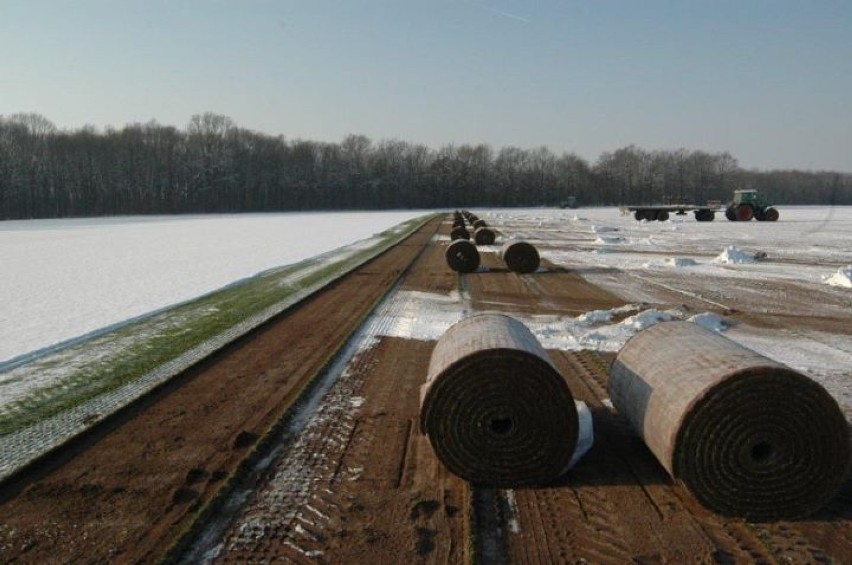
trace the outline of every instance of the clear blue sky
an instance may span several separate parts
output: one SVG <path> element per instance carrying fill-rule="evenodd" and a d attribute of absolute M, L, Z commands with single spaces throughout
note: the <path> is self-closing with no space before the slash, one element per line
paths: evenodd
<path fill-rule="evenodd" d="M 210 111 L 231 117 L 238 125 L 263 132 L 320 141 L 339 141 L 350 132 L 422 143 L 435 148 L 447 143 L 488 143 L 493 146 L 548 147 L 558 153 L 570 151 L 593 161 L 602 153 L 633 143 L 646 149 L 695 149 L 732 152 L 744 167 L 852 170 L 852 1 L 724 0 L 535 1 L 487 0 L 267 0 L 0 0 L 0 115 L 36 111 L 63 128 L 119 126 L 152 120 L 184 128 L 192 115 Z"/>

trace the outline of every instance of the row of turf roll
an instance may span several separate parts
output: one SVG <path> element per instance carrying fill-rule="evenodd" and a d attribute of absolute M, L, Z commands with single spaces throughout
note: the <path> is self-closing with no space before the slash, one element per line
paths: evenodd
<path fill-rule="evenodd" d="M 473 230 L 473 241 L 478 245 L 493 245 L 496 239 L 496 234 L 493 229 L 489 227 L 486 221 L 468 211 L 464 210 L 454 212 L 453 225 L 450 236 L 452 241 L 456 241 L 462 239 L 467 240 L 471 240 L 471 235 L 466 226 L 466 220 Z"/>
<path fill-rule="evenodd" d="M 481 260 L 477 245 L 493 245 L 496 240 L 496 234 L 493 229 L 488 226 L 486 222 L 470 212 L 464 210 L 455 212 L 451 234 L 451 244 L 446 248 L 445 257 L 448 265 L 455 271 L 463 273 L 475 272 L 479 267 Z M 500 252 L 500 256 L 509 270 L 519 273 L 531 273 L 536 271 L 540 264 L 540 257 L 536 248 L 528 242 L 517 240 L 507 240 L 503 245 Z M 474 237 L 472 243 L 470 234 L 465 226 L 465 221 L 469 222 L 474 229 Z"/>
<path fill-rule="evenodd" d="M 852 456 L 849 425 L 837 402 L 823 387 L 805 375 L 690 321 L 662 322 L 638 332 L 620 349 L 610 369 L 609 391 L 614 409 L 630 424 L 669 475 L 709 509 L 720 514 L 756 520 L 798 519 L 814 513 L 835 497 L 848 478 Z M 437 341 L 430 360 L 426 382 L 421 389 L 420 426 L 441 462 L 453 473 L 475 484 L 501 488 L 544 485 L 559 479 L 593 445 L 593 422 L 587 407 L 574 401 L 566 380 L 529 329 L 522 322 L 503 314 L 479 314 L 464 319 L 447 330 Z"/>

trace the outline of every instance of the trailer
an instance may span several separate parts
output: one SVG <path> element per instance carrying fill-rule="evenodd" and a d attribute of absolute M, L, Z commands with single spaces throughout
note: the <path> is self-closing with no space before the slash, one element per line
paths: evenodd
<path fill-rule="evenodd" d="M 693 212 L 696 220 L 702 222 L 709 221 L 713 221 L 715 217 L 715 213 L 721 210 L 721 202 L 709 202 L 705 205 L 682 204 L 650 205 L 641 205 L 625 206 L 621 207 L 622 213 L 627 214 L 632 213 L 634 217 L 637 221 L 645 220 L 650 221 L 665 221 L 669 219 L 670 214 L 685 215 L 689 212 Z"/>

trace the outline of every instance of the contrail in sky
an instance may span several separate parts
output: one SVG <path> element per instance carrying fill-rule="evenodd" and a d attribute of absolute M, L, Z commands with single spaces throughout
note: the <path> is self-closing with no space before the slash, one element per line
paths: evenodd
<path fill-rule="evenodd" d="M 498 9 L 492 7 L 481 3 L 470 0 L 467 1 L 472 4 L 486 10 L 504 17 L 516 20 L 528 24 L 532 22 L 529 19 Z"/>

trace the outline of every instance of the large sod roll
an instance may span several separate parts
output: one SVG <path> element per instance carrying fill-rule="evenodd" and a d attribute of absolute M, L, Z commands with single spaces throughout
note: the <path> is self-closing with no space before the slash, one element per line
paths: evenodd
<path fill-rule="evenodd" d="M 447 330 L 437 342 L 430 361 L 427 380 L 421 390 L 420 424 L 439 458 L 451 472 L 475 484 L 504 487 L 544 484 L 556 479 L 568 469 L 578 440 L 578 414 L 572 395 L 565 381 L 533 334 L 518 320 L 499 314 L 481 314 L 464 319 Z"/>
<path fill-rule="evenodd" d="M 531 273 L 538 269 L 540 262 L 539 254 L 536 248 L 530 243 L 523 241 L 509 241 L 504 244 L 501 253 L 502 257 L 508 268 L 512 271 L 520 273 Z"/>
<path fill-rule="evenodd" d="M 491 229 L 487 227 L 480 227 L 475 230 L 474 235 L 474 240 L 477 245 L 490 245 L 494 244 L 496 237 L 495 232 Z"/>
<path fill-rule="evenodd" d="M 475 271 L 480 266 L 480 256 L 475 244 L 466 239 L 458 239 L 450 243 L 445 252 L 445 257 L 447 262 L 451 269 L 458 272 L 467 273 Z"/>
<path fill-rule="evenodd" d="M 460 239 L 470 240 L 470 234 L 464 226 L 457 226 L 452 229 L 450 236 L 452 241 Z"/>
<path fill-rule="evenodd" d="M 639 332 L 622 348 L 612 366 L 609 388 L 614 406 L 625 416 L 669 474 L 683 483 L 703 505 L 721 514 L 760 520 L 789 519 L 806 516 L 826 504 L 838 492 L 848 473 L 850 461 L 849 426 L 836 401 L 821 386 L 800 373 L 691 322 L 664 322 Z"/>

